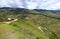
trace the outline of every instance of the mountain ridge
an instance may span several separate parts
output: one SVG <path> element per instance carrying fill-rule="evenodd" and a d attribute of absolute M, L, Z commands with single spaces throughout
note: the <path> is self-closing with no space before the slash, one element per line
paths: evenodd
<path fill-rule="evenodd" d="M 2 37 L 0 39 L 14 39 L 16 37 L 16 39 L 26 39 L 27 38 L 27 39 L 59 39 L 60 37 L 59 36 L 60 36 L 60 33 L 59 32 L 60 32 L 60 20 L 56 19 L 56 17 L 58 18 L 56 15 L 53 14 L 53 17 L 51 17 L 52 16 L 52 14 L 49 14 L 50 12 L 47 15 L 46 14 L 43 14 L 41 12 L 37 12 L 33 10 L 19 9 L 19 11 L 17 11 L 13 9 L 13 10 L 8 10 L 8 9 L 6 10 L 6 9 L 2 9 L 2 10 L 0 10 L 0 24 L 1 26 L 0 26 L 0 36 Z M 2 23 L 2 22 L 9 22 L 9 21 L 13 21 L 14 19 L 19 19 L 17 21 L 11 22 L 12 23 L 6 24 L 6 23 Z M 10 20 L 8 20 L 8 17 Z M 54 19 L 53 17 L 55 17 Z M 49 15 L 47 16 L 47 15 Z M 6 33 L 6 32 L 8 32 Z M 9 33 L 7 34 L 7 33 Z M 20 11 L 21 10 L 21 11 Z M 10 33 L 10 34 L 9 34 Z M 8 36 L 7 36 L 8 35 Z M 9 37 L 10 36 L 10 37 Z"/>

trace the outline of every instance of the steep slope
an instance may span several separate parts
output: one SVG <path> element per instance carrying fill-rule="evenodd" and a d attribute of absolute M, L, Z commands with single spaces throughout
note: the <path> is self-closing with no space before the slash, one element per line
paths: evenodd
<path fill-rule="evenodd" d="M 39 27 L 26 20 L 19 20 L 10 24 L 1 24 L 0 29 L 0 39 L 58 39 L 55 37 L 54 36 L 51 31 L 50 33 L 48 29 L 46 34 L 41 27 L 41 29 L 37 28 Z M 50 35 L 51 35 L 51 36 L 50 37 Z"/>
<path fill-rule="evenodd" d="M 16 32 L 17 28 L 7 24 L 0 24 L 0 39 L 18 39 L 18 35 L 22 34 L 20 33 L 17 31 Z"/>
<path fill-rule="evenodd" d="M 39 28 L 35 27 L 33 27 L 35 26 L 26 21 L 22 20 L 21 19 L 18 23 L 18 21 L 11 24 L 1 24 L 0 27 L 0 39 L 27 39 L 25 38 L 32 39 L 36 38 L 34 39 L 38 38 L 45 39 L 50 39 L 48 37 L 44 35 L 44 33 L 37 29 Z M 39 36 L 39 34 L 40 34 L 40 35 Z"/>
<path fill-rule="evenodd" d="M 58 17 L 56 20 L 56 18 L 49 15 L 48 16 L 44 14 L 34 11 L 28 10 L 23 10 L 19 12 L 18 12 L 14 10 L 10 11 L 12 10 L 0 10 L 0 39 L 60 39 L 59 35 L 60 37 L 60 32 L 59 34 L 60 30 L 60 21 Z M 10 21 L 14 21 L 12 20 L 8 21 L 7 18 L 19 19 L 18 20 L 13 22 Z M 2 22 L 11 22 L 11 23 L 10 24 L 4 23 Z"/>

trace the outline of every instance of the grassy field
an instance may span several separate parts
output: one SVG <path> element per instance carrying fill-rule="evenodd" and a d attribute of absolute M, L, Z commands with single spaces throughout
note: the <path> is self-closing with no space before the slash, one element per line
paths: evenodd
<path fill-rule="evenodd" d="M 34 11 L 35 12 L 31 11 L 30 12 L 28 11 L 29 12 L 23 11 L 19 13 L 15 13 L 15 12 L 16 11 L 12 12 L 7 11 L 10 13 L 6 13 L 6 11 L 1 13 L 1 10 L 0 12 L 0 39 L 60 39 L 60 20 L 58 17 L 56 18 L 55 19 L 55 15 L 50 16 L 52 15 L 51 14 L 49 15 L 39 13 Z M 19 19 L 16 21 L 12 22 L 8 24 L 6 23 L 2 23 L 7 21 L 8 23 L 9 21 L 8 22 L 7 19 L 8 17 L 16 19 Z M 31 13 L 31 14 L 30 15 L 30 13 Z"/>

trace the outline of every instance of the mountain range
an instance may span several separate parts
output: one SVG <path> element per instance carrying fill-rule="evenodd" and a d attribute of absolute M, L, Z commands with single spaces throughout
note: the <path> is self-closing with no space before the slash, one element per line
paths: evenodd
<path fill-rule="evenodd" d="M 50 12 L 50 10 L 38 10 L 40 9 L 36 10 L 38 9 L 32 10 L 21 8 L 14 8 L 6 7 L 2 7 L 4 8 L 0 8 L 0 39 L 60 39 L 60 14 L 58 14 Z M 16 21 L 16 19 L 17 19 L 17 20 Z"/>

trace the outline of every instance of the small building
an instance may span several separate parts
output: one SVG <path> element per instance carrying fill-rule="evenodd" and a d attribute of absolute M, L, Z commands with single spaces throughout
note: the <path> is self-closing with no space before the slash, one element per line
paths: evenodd
<path fill-rule="evenodd" d="M 8 18 L 8 20 L 11 20 L 11 18 Z"/>
<path fill-rule="evenodd" d="M 7 21 L 11 21 L 15 19 L 12 18 L 7 18 Z"/>

